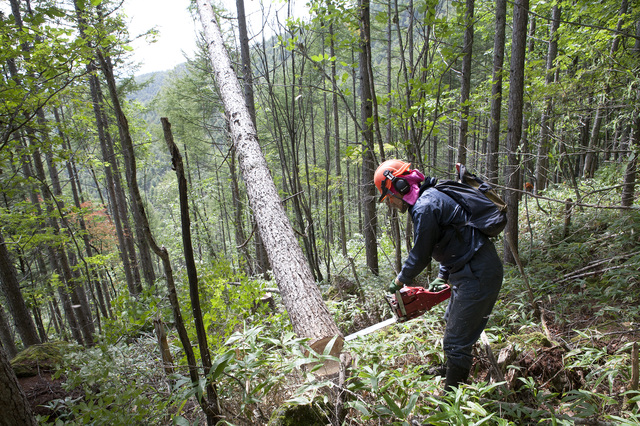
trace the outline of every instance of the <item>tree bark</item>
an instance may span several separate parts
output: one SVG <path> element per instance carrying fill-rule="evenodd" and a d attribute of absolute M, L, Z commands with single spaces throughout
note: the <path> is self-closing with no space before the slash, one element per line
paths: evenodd
<path fill-rule="evenodd" d="M 638 163 L 638 157 L 637 150 L 640 145 L 640 114 L 636 111 L 636 116 L 634 122 L 634 127 L 631 138 L 630 144 L 632 148 L 624 177 L 623 192 L 622 190 L 621 205 L 624 207 L 630 207 L 633 205 L 635 197 L 635 191 Z"/>
<path fill-rule="evenodd" d="M 189 291 L 193 317 L 195 325 L 202 365 L 205 372 L 211 371 L 211 359 L 207 337 L 207 332 L 204 324 L 199 297 L 199 289 L 197 272 L 191 236 L 191 224 L 188 203 L 188 191 L 183 162 L 170 130 L 170 124 L 163 117 L 162 121 L 166 142 L 172 158 L 172 164 L 177 176 L 178 184 L 181 219 L 181 227 L 184 255 L 189 285 Z M 219 410 L 213 407 L 219 407 L 217 390 L 211 381 L 207 381 L 206 385 L 209 407 L 214 409 L 206 412 L 208 424 L 215 424 L 221 419 Z"/>
<path fill-rule="evenodd" d="M 134 199 L 140 196 L 134 193 L 137 187 L 132 181 L 136 175 L 136 169 L 135 154 L 133 148 L 133 143 L 129 127 L 128 121 L 122 109 L 118 94 L 111 64 L 108 57 L 105 57 L 102 52 L 98 48 L 97 56 L 106 80 L 114 111 L 116 116 L 118 129 L 124 158 L 126 177 L 131 198 Z M 155 284 L 155 274 L 149 246 L 144 237 L 144 233 L 142 230 L 142 215 L 137 203 L 132 203 L 131 207 L 133 214 L 139 253 L 143 275 L 149 287 Z M 138 293 L 143 290 L 140 284 L 137 289 Z"/>
<path fill-rule="evenodd" d="M 108 124 L 103 109 L 103 97 L 99 81 L 95 73 L 95 65 L 92 60 L 86 67 L 89 74 L 89 83 L 93 109 L 101 151 L 105 165 L 105 177 L 107 181 L 107 188 L 111 204 L 112 215 L 118 238 L 121 258 L 124 272 L 130 294 L 134 296 L 140 293 L 142 289 L 136 254 L 126 210 L 126 201 L 120 179 L 120 170 L 117 164 L 110 135 L 108 131 Z M 77 0 L 73 0 L 78 22 L 79 33 L 82 38 L 87 39 L 85 32 L 87 25 L 85 16 L 86 12 L 82 7 L 82 3 Z"/>
<path fill-rule="evenodd" d="M 20 386 L 14 371 L 11 366 L 4 349 L 0 346 L 0 407 L 2 407 L 2 416 L 0 416 L 0 426 L 11 426 L 20 425 L 29 426 L 38 424 L 36 421 L 26 396 Z"/>
<path fill-rule="evenodd" d="M 338 224 L 340 236 L 340 246 L 343 256 L 347 257 L 347 238 L 345 220 L 344 194 L 342 184 L 342 175 L 341 164 L 342 158 L 340 140 L 340 135 L 338 99 L 338 91 L 336 71 L 336 61 L 331 61 L 331 79 L 333 88 L 332 99 L 333 122 L 334 132 L 334 144 L 336 168 L 335 169 L 335 174 L 337 182 Z M 333 21 L 329 27 L 330 39 L 330 58 L 336 55 L 335 51 L 334 32 Z"/>
<path fill-rule="evenodd" d="M 369 0 L 359 0 L 360 39 L 360 76 L 361 116 L 363 144 L 362 174 L 361 183 L 362 187 L 363 225 L 363 233 L 365 241 L 366 260 L 367 265 L 374 275 L 378 275 L 379 269 L 377 246 L 377 221 L 376 208 L 377 194 L 373 181 L 374 173 L 376 168 L 374 152 L 374 137 L 372 125 L 373 112 L 372 93 L 371 87 L 373 83 L 370 78 L 371 74 L 369 70 L 371 63 L 368 55 L 370 40 L 370 17 Z"/>
<path fill-rule="evenodd" d="M 550 119 L 553 109 L 553 97 L 549 95 L 545 99 L 545 108 L 541 115 L 540 130 L 540 142 L 538 148 L 536 167 L 536 177 L 534 185 L 536 192 L 543 190 L 547 187 L 548 177 L 550 138 L 552 123 L 550 123 Z M 554 81 L 555 72 L 554 70 L 558 47 L 558 40 L 557 33 L 559 26 L 561 15 L 561 8 L 554 4 L 552 11 L 552 19 L 550 25 L 549 43 L 547 56 L 545 86 L 548 88 Z"/>
<path fill-rule="evenodd" d="M 13 318 L 16 329 L 25 347 L 40 343 L 40 342 L 33 319 L 27 307 L 21 292 L 16 270 L 11 257 L 2 233 L 0 233 L 0 278 L 1 288 L 7 302 L 8 308 L 10 313 Z"/>
<path fill-rule="evenodd" d="M 257 139 L 257 135 L 244 101 L 238 80 L 233 70 L 218 27 L 210 2 L 206 0 L 197 0 L 198 8 L 218 88 L 224 104 L 234 144 L 238 153 L 239 163 L 246 186 L 251 206 L 256 216 L 259 231 L 263 239 L 286 308 L 291 320 L 294 332 L 302 337 L 311 338 L 312 347 L 321 352 L 328 341 L 340 333 L 321 297 L 320 291 L 313 281 L 311 271 L 297 242 L 290 223 L 287 218 Z M 333 348 L 340 351 L 342 344 L 342 338 Z"/>
<path fill-rule="evenodd" d="M 18 352 L 14 340 L 13 334 L 5 311 L 1 303 L 0 305 L 0 346 L 4 347 L 6 351 L 7 355 L 10 359 L 14 357 Z"/>
<path fill-rule="evenodd" d="M 496 0 L 495 13 L 495 30 L 494 43 L 492 89 L 491 106 L 491 116 L 488 134 L 487 155 L 487 171 L 488 181 L 494 185 L 498 183 L 498 171 L 500 128 L 502 101 L 502 83 L 503 79 L 502 75 L 503 69 L 505 42 L 506 12 L 506 0 Z"/>
<path fill-rule="evenodd" d="M 247 30 L 244 0 L 236 0 L 236 5 L 237 13 L 243 75 L 244 82 L 243 87 L 244 98 L 253 124 L 257 127 L 256 119 L 252 69 L 248 35 Z M 235 227 L 236 243 L 241 256 L 244 260 L 244 268 L 248 275 L 253 274 L 252 261 L 250 253 L 246 246 L 243 222 L 243 203 L 240 197 L 240 193 L 235 171 L 236 151 L 232 148 L 230 163 L 230 169 L 232 181 L 232 192 L 234 209 Z"/>
<path fill-rule="evenodd" d="M 510 86 L 508 108 L 507 158 L 506 175 L 506 201 L 508 208 L 508 222 L 505 231 L 512 236 L 508 240 L 516 246 L 510 247 L 509 243 L 505 241 L 504 260 L 509 263 L 514 263 L 515 259 L 512 251 L 518 252 L 518 208 L 519 200 L 518 191 L 520 187 L 519 181 L 520 167 L 518 152 L 518 148 L 521 141 L 523 117 L 524 75 L 524 66 L 525 62 L 529 0 L 516 0 L 514 4 L 513 23 L 513 33 L 510 72 Z"/>
<path fill-rule="evenodd" d="M 468 119 L 470 108 L 468 104 L 470 92 L 472 64 L 471 66 L 474 32 L 474 0 L 466 0 L 466 9 L 464 21 L 465 27 L 463 46 L 463 56 L 461 74 L 460 117 L 460 122 L 458 144 L 458 153 L 457 162 L 463 164 L 467 164 L 468 123 Z"/>

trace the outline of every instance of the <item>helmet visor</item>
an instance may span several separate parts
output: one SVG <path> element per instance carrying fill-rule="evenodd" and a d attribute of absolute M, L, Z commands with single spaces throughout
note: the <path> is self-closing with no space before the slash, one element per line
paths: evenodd
<path fill-rule="evenodd" d="M 386 198 L 391 194 L 390 190 L 386 187 L 386 180 L 385 182 L 384 180 L 383 185 L 381 185 L 381 195 L 378 201 L 379 202 L 383 202 L 385 198 Z"/>

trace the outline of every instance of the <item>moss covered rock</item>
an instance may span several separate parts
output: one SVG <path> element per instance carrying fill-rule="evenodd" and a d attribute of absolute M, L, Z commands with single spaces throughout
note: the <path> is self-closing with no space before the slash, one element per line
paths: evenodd
<path fill-rule="evenodd" d="M 307 405 L 283 405 L 274 411 L 268 423 L 268 426 L 298 426 L 302 425 L 309 426 L 325 426 L 331 423 L 330 418 L 330 413 L 324 411 L 324 409 L 316 404 L 309 404 Z"/>
<path fill-rule="evenodd" d="M 31 377 L 43 372 L 51 373 L 55 371 L 60 364 L 61 366 L 65 354 L 78 350 L 78 346 L 67 342 L 57 341 L 34 345 L 27 348 L 16 355 L 11 361 L 11 365 L 15 372 L 17 377 Z"/>

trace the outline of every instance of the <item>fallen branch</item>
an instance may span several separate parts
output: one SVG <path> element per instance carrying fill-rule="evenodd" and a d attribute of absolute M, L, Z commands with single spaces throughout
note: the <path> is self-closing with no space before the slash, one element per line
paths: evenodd
<path fill-rule="evenodd" d="M 518 250 L 512 235 L 508 231 L 504 234 L 508 246 L 511 251 L 524 281 L 531 306 L 534 312 L 534 315 L 540 318 L 541 324 L 547 338 L 550 342 L 554 342 L 549 329 L 548 329 L 545 318 L 539 305 L 535 300 L 535 296 L 530 285 L 527 273 L 526 272 L 519 256 Z"/>
<path fill-rule="evenodd" d="M 625 268 L 628 265 L 619 265 L 613 267 L 587 272 L 581 274 L 573 275 L 554 281 L 554 283 L 561 283 L 575 279 L 579 279 L 591 276 L 597 275 L 614 270 Z"/>
<path fill-rule="evenodd" d="M 638 390 L 639 380 L 639 360 L 638 345 L 635 341 L 632 348 L 631 358 L 632 368 L 632 375 L 630 385 L 630 390 Z"/>
<path fill-rule="evenodd" d="M 484 346 L 485 351 L 491 365 L 491 377 L 497 382 L 504 382 L 505 380 L 504 375 L 497 362 L 492 350 L 487 336 L 485 332 L 486 331 L 482 331 L 481 336 L 481 340 Z"/>
<path fill-rule="evenodd" d="M 573 271 L 553 281 L 553 283 L 559 283 L 569 279 L 580 278 L 587 275 L 580 275 L 583 273 L 601 265 L 612 262 L 618 260 L 626 260 L 636 255 L 640 254 L 640 252 L 633 252 L 635 253 L 626 254 L 596 261 L 590 263 L 586 266 L 579 269 Z M 602 272 L 606 272 L 611 269 L 606 269 L 602 270 L 598 270 L 590 275 L 596 274 Z M 620 265 L 616 267 L 611 267 L 614 269 L 618 269 L 624 265 Z"/>

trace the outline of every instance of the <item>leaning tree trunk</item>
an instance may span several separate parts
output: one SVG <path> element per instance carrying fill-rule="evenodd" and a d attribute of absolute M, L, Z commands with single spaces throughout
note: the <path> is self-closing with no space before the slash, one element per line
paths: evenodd
<path fill-rule="evenodd" d="M 0 417 L 0 426 L 5 426 L 22 425 L 26 426 L 39 424 L 36 421 L 28 401 L 17 380 L 17 378 L 11 366 L 3 348 L 0 345 L 0 407 L 2 407 L 2 414 Z"/>
<path fill-rule="evenodd" d="M 97 50 L 97 56 L 106 79 L 108 89 L 112 102 L 112 106 L 116 115 L 117 125 L 122 146 L 126 146 L 133 145 L 128 123 L 124 114 L 116 88 L 116 84 L 109 58 L 104 56 L 100 50 Z M 141 213 L 136 203 L 132 203 L 131 208 L 134 219 L 134 225 L 136 229 L 136 236 L 143 275 L 149 287 L 155 285 L 155 274 L 149 246 L 144 237 L 144 232 L 141 224 L 142 222 Z M 127 181 L 131 198 L 134 198 L 133 190 L 134 186 L 131 180 L 135 174 L 130 168 L 132 164 L 135 166 L 135 157 L 130 159 L 126 157 L 135 153 L 126 149 L 122 149 L 123 154 Z"/>
<path fill-rule="evenodd" d="M 253 211 L 279 287 L 295 333 L 311 339 L 312 347 L 321 352 L 328 341 L 341 334 L 321 297 L 320 291 L 313 281 L 311 271 L 297 242 L 291 225 L 285 213 L 265 159 L 258 142 L 256 131 L 248 112 L 237 77 L 234 72 L 219 29 L 211 4 L 208 0 L 198 0 L 197 3 L 217 86 L 224 104 L 234 144 L 237 150 L 240 167 L 246 186 L 250 204 Z M 340 350 L 343 339 L 339 338 L 333 350 Z"/>

